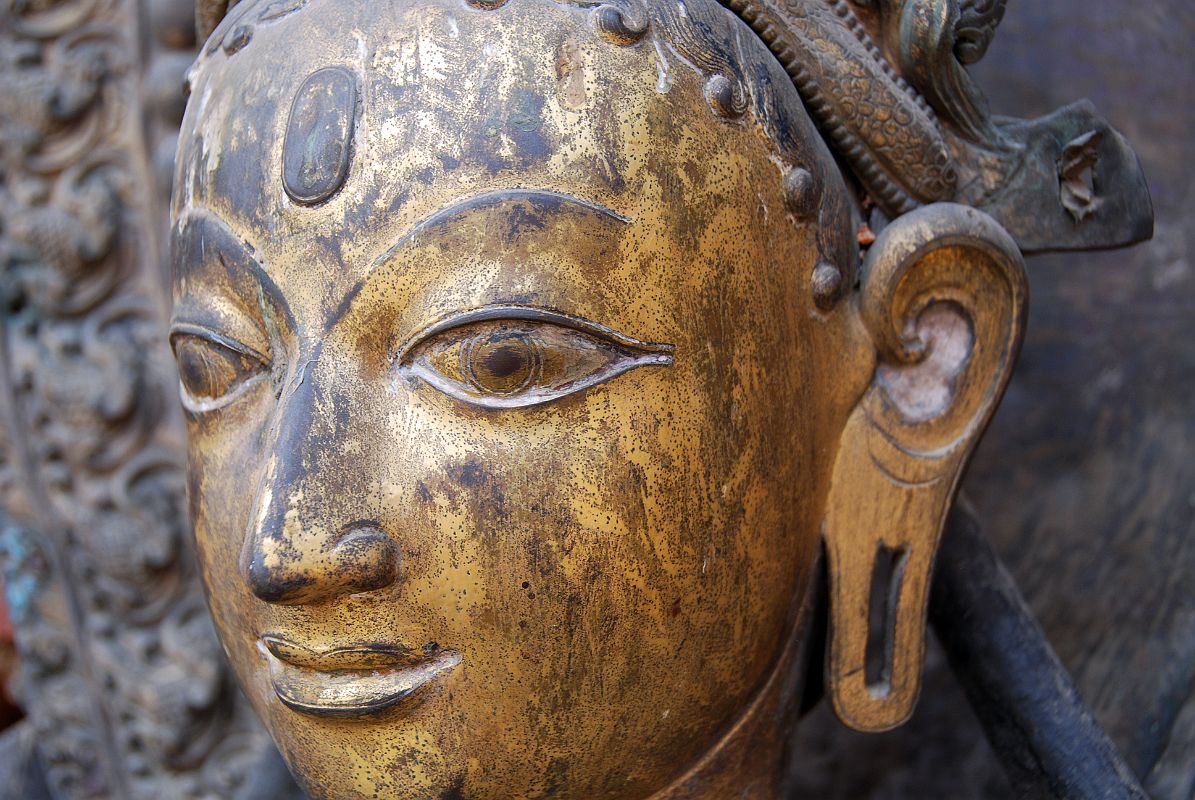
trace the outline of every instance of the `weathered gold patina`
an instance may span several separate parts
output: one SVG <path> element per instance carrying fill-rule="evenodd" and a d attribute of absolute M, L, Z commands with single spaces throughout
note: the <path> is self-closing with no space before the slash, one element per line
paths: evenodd
<path fill-rule="evenodd" d="M 190 426 L 191 506 L 210 601 L 221 637 L 248 694 L 307 791 L 317 798 L 774 798 L 802 674 L 815 566 L 823 537 L 830 567 L 829 691 L 842 718 L 863 730 L 884 730 L 905 720 L 917 698 L 931 560 L 960 473 L 1009 377 L 1024 322 L 1026 288 L 1018 245 L 989 215 L 951 202 L 924 205 L 873 170 L 900 216 L 872 239 L 859 234 L 868 206 L 830 154 L 782 62 L 742 20 L 712 0 L 670 4 L 291 1 L 244 3 L 215 31 L 193 75 L 175 182 L 175 308 L 172 334 Z M 945 145 L 934 143 L 935 170 L 955 178 Z M 953 185 L 930 180 L 923 200 L 950 199 Z M 883 124 L 865 141 L 883 153 Z"/>

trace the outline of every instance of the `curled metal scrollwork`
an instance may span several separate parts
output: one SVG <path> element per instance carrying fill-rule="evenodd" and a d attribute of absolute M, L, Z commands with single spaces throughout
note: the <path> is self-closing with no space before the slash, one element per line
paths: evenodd
<path fill-rule="evenodd" d="M 881 0 L 881 22 L 886 51 L 893 54 L 902 76 L 924 96 L 937 113 L 969 141 L 983 147 L 1002 149 L 1009 145 L 992 121 L 986 98 L 971 79 L 964 66 L 979 61 L 987 49 L 1003 16 L 1004 2 L 977 0 L 960 4 L 957 0 Z"/>
<path fill-rule="evenodd" d="M 1140 166 L 1127 141 L 1086 103 L 1077 103 L 1044 118 L 1030 121 L 996 118 L 966 69 L 984 56 L 1005 13 L 1006 0 L 722 0 L 767 43 L 785 67 L 825 135 L 852 168 L 871 197 L 891 218 L 929 202 L 949 200 L 983 209 L 1005 226 L 1025 251 L 1109 248 L 1141 241 L 1152 234 L 1152 207 Z M 1082 160 L 1068 157 L 1079 141 L 1088 143 Z"/>

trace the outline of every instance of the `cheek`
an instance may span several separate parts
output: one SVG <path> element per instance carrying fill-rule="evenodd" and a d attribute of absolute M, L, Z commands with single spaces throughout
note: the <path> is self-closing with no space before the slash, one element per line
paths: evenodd
<path fill-rule="evenodd" d="M 421 387 L 413 404 L 390 419 L 391 436 L 407 443 L 388 471 L 394 478 L 383 493 L 404 540 L 403 602 L 452 646 L 469 650 L 466 673 L 500 707 L 533 696 L 564 714 L 581 716 L 614 693 L 629 719 L 645 719 L 637 701 L 682 676 L 707 705 L 729 712 L 758 682 L 779 652 L 803 564 L 810 560 L 813 526 L 792 454 L 801 435 L 791 420 L 799 386 L 787 372 L 740 369 L 730 357 L 716 365 L 693 359 L 670 368 L 641 369 L 581 394 L 540 408 L 477 413 Z"/>
<path fill-rule="evenodd" d="M 252 511 L 260 471 L 261 447 L 270 408 L 271 390 L 264 384 L 224 409 L 190 418 L 188 422 L 189 502 L 201 573 L 208 592 L 208 599 L 226 647 L 233 651 L 243 640 L 251 640 L 239 632 L 252 603 L 239 569 L 239 557 Z"/>

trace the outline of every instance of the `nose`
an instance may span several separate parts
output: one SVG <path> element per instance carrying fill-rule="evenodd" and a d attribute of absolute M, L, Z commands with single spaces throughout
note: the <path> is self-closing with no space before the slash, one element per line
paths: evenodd
<path fill-rule="evenodd" d="M 341 596 L 383 589 L 392 585 L 400 575 L 401 549 L 392 532 L 376 519 L 369 505 L 372 455 L 370 441 L 346 422 L 345 406 L 352 400 L 323 390 L 321 376 L 309 372 L 280 408 L 269 458 L 257 489 L 253 514 L 242 548 L 239 563 L 241 577 L 256 597 L 271 604 L 292 605 L 317 603 Z"/>
<path fill-rule="evenodd" d="M 386 588 L 397 580 L 400 564 L 400 551 L 393 538 L 373 521 L 354 523 L 328 539 L 323 547 L 316 541 L 301 543 L 283 536 L 259 536 L 243 570 L 245 579 L 256 596 L 264 601 L 285 605 L 316 603 L 340 596 Z"/>

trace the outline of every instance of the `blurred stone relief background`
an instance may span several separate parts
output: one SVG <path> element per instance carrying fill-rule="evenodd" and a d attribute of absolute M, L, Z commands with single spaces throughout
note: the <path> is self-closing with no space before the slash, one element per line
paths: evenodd
<path fill-rule="evenodd" d="M 19 661 L 0 621 L 0 671 L 18 704 L 0 708 L 0 721 L 26 714 L 0 741 L 0 770 L 12 775 L 0 797 L 218 798 L 245 797 L 269 746 L 237 697 L 210 629 L 188 552 L 175 391 L 163 335 L 167 306 L 163 244 L 175 130 L 182 112 L 181 78 L 194 52 L 191 0 L 0 0 L 0 455 L 0 544 Z M 1143 160 L 1157 210 L 1157 234 L 1151 243 L 1121 252 L 1034 257 L 1029 264 L 1033 293 L 1029 336 L 1011 389 L 973 465 L 965 488 L 1057 650 L 1105 727 L 1157 800 L 1195 798 L 1195 514 L 1195 339 L 1195 284 L 1190 249 L 1195 187 L 1188 164 L 1195 153 L 1195 6 L 1190 1 L 1012 0 L 991 51 L 973 71 L 997 112 L 1031 119 L 1085 95 L 1129 138 Z M 879 737 L 850 733 L 821 705 L 806 722 L 793 745 L 797 796 L 815 798 L 1008 798 L 1012 793 L 941 656 L 933 649 L 921 707 L 908 727 Z"/>
<path fill-rule="evenodd" d="M 27 715 L 0 740 L 0 796 L 15 798 L 232 798 L 242 790 L 268 742 L 237 693 L 214 634 L 195 573 L 185 515 L 185 479 L 177 383 L 164 334 L 169 305 L 165 277 L 165 234 L 175 140 L 184 105 L 182 79 L 196 48 L 192 0 L 1 0 L 0 5 L 0 327 L 0 544 L 7 600 L 19 655 L 7 685 Z"/>

